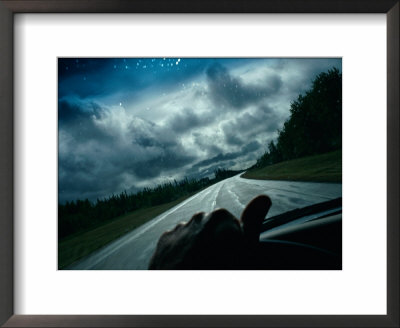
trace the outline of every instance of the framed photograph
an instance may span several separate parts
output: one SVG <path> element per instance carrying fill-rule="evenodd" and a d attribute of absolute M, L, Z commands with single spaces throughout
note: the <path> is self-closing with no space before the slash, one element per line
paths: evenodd
<path fill-rule="evenodd" d="M 65 1 L 1 1 L 1 120 L 1 242 L 2 254 L 0 323 L 5 326 L 248 326 L 283 327 L 316 326 L 399 327 L 398 249 L 399 129 L 399 5 L 398 1 L 306 2 L 290 0 L 283 2 L 182 3 L 176 2 L 96 1 L 81 3 Z"/>

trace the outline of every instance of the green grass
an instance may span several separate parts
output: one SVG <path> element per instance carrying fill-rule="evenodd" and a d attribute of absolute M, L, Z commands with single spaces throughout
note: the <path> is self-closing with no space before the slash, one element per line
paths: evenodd
<path fill-rule="evenodd" d="M 187 195 L 189 196 L 182 197 L 175 201 L 168 203 L 148 208 L 143 208 L 116 218 L 111 221 L 106 223 L 91 230 L 75 234 L 67 237 L 59 241 L 58 246 L 58 268 L 62 269 L 83 257 L 87 256 L 94 251 L 136 228 L 178 204 L 192 195 Z"/>
<path fill-rule="evenodd" d="M 331 182 L 342 183 L 342 151 L 338 150 L 333 152 L 296 159 L 279 163 L 261 168 L 248 171 L 242 176 L 244 178 L 266 180 L 282 180 L 301 181 L 324 182 Z"/>

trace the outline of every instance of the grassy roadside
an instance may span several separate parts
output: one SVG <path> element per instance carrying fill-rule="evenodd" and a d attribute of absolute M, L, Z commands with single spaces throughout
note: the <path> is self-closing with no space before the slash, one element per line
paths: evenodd
<path fill-rule="evenodd" d="M 338 150 L 333 152 L 296 159 L 279 163 L 262 168 L 248 171 L 242 176 L 244 178 L 266 180 L 284 180 L 301 181 L 324 182 L 342 182 L 342 151 Z"/>
<path fill-rule="evenodd" d="M 67 237 L 59 241 L 58 246 L 58 268 L 62 269 L 79 259 L 89 254 L 112 241 L 143 224 L 178 204 L 193 195 L 187 195 L 189 196 L 182 197 L 175 201 L 168 203 L 148 208 L 143 208 L 116 218 L 111 221 L 104 224 L 91 230 L 75 234 Z"/>

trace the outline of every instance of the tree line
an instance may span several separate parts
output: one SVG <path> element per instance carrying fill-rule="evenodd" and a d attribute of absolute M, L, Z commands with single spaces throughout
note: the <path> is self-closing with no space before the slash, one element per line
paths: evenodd
<path fill-rule="evenodd" d="M 82 200 L 68 201 L 64 204 L 58 204 L 58 235 L 60 239 L 72 234 L 91 229 L 112 219 L 125 214 L 142 208 L 146 208 L 159 205 L 177 200 L 181 197 L 189 195 L 224 179 L 240 173 L 241 171 L 226 170 L 218 168 L 214 173 L 214 178 L 189 179 L 185 178 L 180 181 L 166 182 L 153 188 L 147 188 L 135 193 L 128 193 L 124 191 L 119 194 L 102 199 L 98 199 L 94 202 L 90 202 L 88 199 Z"/>
<path fill-rule="evenodd" d="M 284 161 L 311 155 L 320 154 L 339 149 L 342 147 L 342 75 L 337 68 L 333 68 L 316 76 L 312 83 L 311 89 L 298 96 L 297 100 L 293 101 L 290 106 L 290 116 L 285 122 L 279 131 L 276 141 L 270 141 L 264 154 L 258 159 L 256 164 L 251 168 L 259 168 Z"/>

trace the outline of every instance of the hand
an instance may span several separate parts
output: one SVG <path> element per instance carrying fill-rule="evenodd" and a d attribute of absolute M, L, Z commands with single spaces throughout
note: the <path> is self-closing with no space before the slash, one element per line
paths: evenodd
<path fill-rule="evenodd" d="M 257 248 L 261 225 L 271 206 L 271 199 L 267 196 L 261 195 L 251 200 L 244 210 L 239 221 L 227 209 L 218 209 L 208 214 L 202 212 L 194 215 L 188 223 L 180 223 L 173 230 L 165 232 L 160 238 L 149 265 L 149 269 L 187 269 L 191 270 L 208 269 L 246 269 L 252 266 L 256 252 L 252 252 Z"/>

